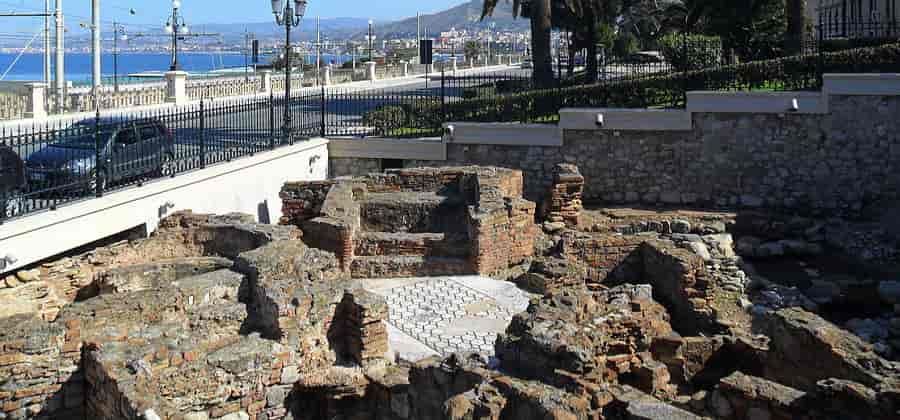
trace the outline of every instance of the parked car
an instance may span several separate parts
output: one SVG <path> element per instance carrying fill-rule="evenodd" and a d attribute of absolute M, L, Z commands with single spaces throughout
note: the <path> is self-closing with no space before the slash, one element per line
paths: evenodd
<path fill-rule="evenodd" d="M 31 191 L 45 195 L 76 194 L 94 191 L 100 183 L 103 187 L 140 176 L 171 176 L 174 172 L 174 139 L 172 133 L 159 119 L 148 119 L 122 121 L 101 118 L 99 125 L 99 143 L 96 134 L 94 119 L 78 122 L 66 130 L 70 134 L 29 155 L 25 160 L 25 176 Z"/>
<path fill-rule="evenodd" d="M 25 179 L 22 160 L 12 149 L 4 145 L 0 145 L 0 219 L 15 217 L 22 212 L 23 202 L 22 198 L 25 188 Z"/>

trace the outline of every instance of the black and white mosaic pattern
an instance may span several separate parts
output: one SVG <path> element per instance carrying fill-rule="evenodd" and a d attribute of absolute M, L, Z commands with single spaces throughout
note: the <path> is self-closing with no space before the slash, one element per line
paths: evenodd
<path fill-rule="evenodd" d="M 504 331 L 514 314 L 526 310 L 528 303 L 528 296 L 515 289 L 502 291 L 505 296 L 499 301 L 484 291 L 467 286 L 464 282 L 451 278 L 437 278 L 388 289 L 385 294 L 389 308 L 389 322 L 398 329 L 440 354 L 445 356 L 455 352 L 477 352 L 489 356 L 493 355 L 497 333 Z"/>

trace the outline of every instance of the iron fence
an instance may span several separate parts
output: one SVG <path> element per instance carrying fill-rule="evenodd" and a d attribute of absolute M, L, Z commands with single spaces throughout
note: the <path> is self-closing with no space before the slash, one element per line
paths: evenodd
<path fill-rule="evenodd" d="M 863 40 L 830 44 L 823 37 L 803 46 L 800 55 L 742 63 L 717 40 L 679 36 L 658 52 L 601 57 L 594 81 L 583 71 L 566 74 L 565 69 L 557 68 L 557 78 L 550 84 L 536 84 L 528 68 L 497 72 L 449 71 L 449 66 L 438 65 L 433 74 L 389 87 L 378 84 L 297 89 L 290 99 L 274 96 L 198 102 L 179 108 L 170 107 L 64 122 L 60 120 L 0 131 L 0 220 L 56 208 L 61 205 L 118 190 L 269 150 L 305 137 L 434 137 L 442 135 L 445 122 L 557 122 L 561 107 L 683 107 L 688 90 L 792 90 L 819 89 L 825 72 L 900 72 L 900 44 L 852 49 Z M 285 108 L 292 114 L 291 137 L 283 133 Z M 876 43 L 897 42 L 890 38 Z"/>
<path fill-rule="evenodd" d="M 0 174 L 0 221 L 45 210 L 53 210 L 62 205 L 129 187 L 140 186 L 151 180 L 169 177 L 276 148 L 302 138 L 321 135 L 321 119 L 311 110 L 320 108 L 321 98 L 292 97 L 288 102 L 282 97 L 269 96 L 223 101 L 204 101 L 177 108 L 164 108 L 70 120 L 50 122 L 0 130 Z M 283 134 L 283 115 L 285 106 L 290 106 L 293 117 L 292 129 L 295 136 L 288 137 Z"/>

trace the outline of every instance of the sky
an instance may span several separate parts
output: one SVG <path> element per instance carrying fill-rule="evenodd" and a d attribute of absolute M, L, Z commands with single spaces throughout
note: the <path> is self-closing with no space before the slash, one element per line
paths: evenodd
<path fill-rule="evenodd" d="M 436 12 L 467 1 L 468 0 L 309 0 L 307 16 L 319 16 L 323 18 L 342 17 L 358 17 L 389 21 L 404 17 L 414 16 L 418 10 L 424 13 Z M 221 23 L 265 22 L 272 19 L 271 0 L 182 0 L 182 11 L 188 24 Z M 150 25 L 158 22 L 162 25 L 171 12 L 171 0 L 101 0 L 101 19 L 105 23 L 117 20 L 131 24 Z M 89 21 L 91 14 L 91 0 L 63 0 L 63 10 L 67 17 L 68 26 L 72 24 L 72 20 Z M 0 13 L 42 11 L 44 7 L 44 0 L 0 0 Z M 131 17 L 128 9 L 134 8 L 137 14 Z M 57 0 L 51 0 L 52 5 Z"/>

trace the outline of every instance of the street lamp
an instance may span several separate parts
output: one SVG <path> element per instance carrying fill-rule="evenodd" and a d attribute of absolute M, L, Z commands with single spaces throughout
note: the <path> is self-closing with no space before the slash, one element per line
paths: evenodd
<path fill-rule="evenodd" d="M 114 47 L 113 51 L 114 65 L 114 91 L 119 92 L 118 65 L 118 42 L 120 38 L 124 41 L 129 40 L 124 25 L 123 25 L 113 20 L 113 31 Z M 137 15 L 134 9 L 129 10 L 130 15 Z"/>
<path fill-rule="evenodd" d="M 368 35 L 365 37 L 368 43 L 369 53 L 369 61 L 372 62 L 373 60 L 373 51 L 375 38 L 374 29 L 373 24 L 374 26 L 374 21 L 370 19 L 368 22 Z"/>
<path fill-rule="evenodd" d="M 178 12 L 181 7 L 181 0 L 172 0 L 172 6 L 173 10 L 172 15 L 165 25 L 165 32 L 172 35 L 172 51 L 173 56 L 170 71 L 176 71 L 180 69 L 178 61 L 178 43 L 179 35 L 187 34 L 189 31 L 188 27 L 185 23 L 183 17 L 180 16 Z"/>
<path fill-rule="evenodd" d="M 113 32 L 114 42 L 113 56 L 114 62 L 114 91 L 117 92 L 119 91 L 118 64 L 118 56 L 119 52 L 118 47 L 118 42 L 120 38 L 123 42 L 128 40 L 128 35 L 126 34 L 124 26 L 116 22 L 113 22 L 114 34 Z"/>
<path fill-rule="evenodd" d="M 284 110 L 283 141 L 293 143 L 293 138 L 292 115 L 289 102 L 291 95 L 291 69 L 292 65 L 291 54 L 291 29 L 300 25 L 301 20 L 305 14 L 307 5 L 307 0 L 293 0 L 294 6 L 292 7 L 291 1 L 284 2 L 283 0 L 271 0 L 273 12 L 277 24 L 285 27 L 285 33 L 286 35 L 284 60 L 285 66 L 285 103 Z"/>

